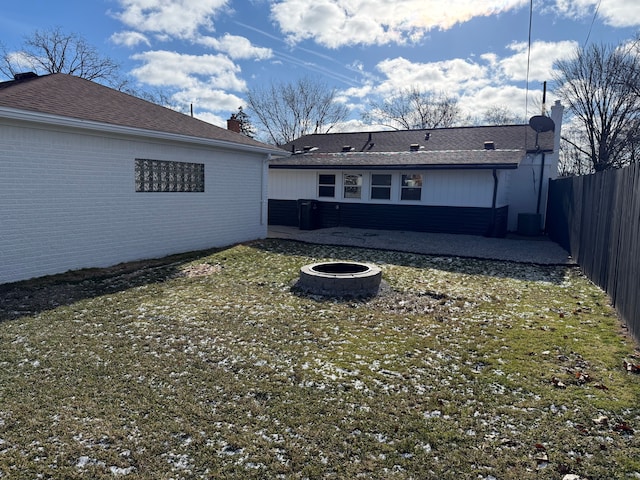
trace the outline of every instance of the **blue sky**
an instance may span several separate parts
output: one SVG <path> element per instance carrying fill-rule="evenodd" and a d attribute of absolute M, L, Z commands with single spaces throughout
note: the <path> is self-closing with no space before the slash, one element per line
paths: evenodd
<path fill-rule="evenodd" d="M 352 114 L 341 130 L 364 129 L 359 116 L 370 101 L 391 96 L 400 89 L 412 86 L 457 96 L 466 115 L 478 115 L 491 106 L 504 106 L 523 117 L 539 113 L 543 81 L 552 82 L 552 61 L 572 55 L 576 47 L 592 42 L 617 44 L 631 39 L 640 29 L 640 0 L 533 0 L 531 51 L 528 47 L 530 0 L 103 0 L 24 0 L 17 2 L 3 2 L 0 24 L 0 42 L 10 51 L 17 49 L 32 32 L 60 26 L 65 33 L 77 33 L 102 53 L 121 63 L 125 74 L 141 87 L 159 88 L 171 94 L 173 103 L 187 113 L 192 103 L 196 117 L 223 126 L 230 114 L 245 103 L 245 89 L 275 81 L 291 81 L 309 75 L 338 90 L 339 100 L 348 105 Z M 555 100 L 550 83 L 547 104 Z M 527 57 L 530 61 L 527 88 Z"/>

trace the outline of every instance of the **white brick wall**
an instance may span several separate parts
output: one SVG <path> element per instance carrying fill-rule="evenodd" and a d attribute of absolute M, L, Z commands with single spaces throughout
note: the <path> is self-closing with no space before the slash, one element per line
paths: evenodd
<path fill-rule="evenodd" d="M 50 129 L 22 123 L 0 122 L 0 284 L 79 268 L 109 266 L 122 262 L 226 245 L 266 236 L 266 222 L 261 221 L 264 155 L 218 150 L 197 146 L 128 137 L 115 138 L 74 130 Z M 205 193 L 135 193 L 134 158 L 205 163 Z"/>

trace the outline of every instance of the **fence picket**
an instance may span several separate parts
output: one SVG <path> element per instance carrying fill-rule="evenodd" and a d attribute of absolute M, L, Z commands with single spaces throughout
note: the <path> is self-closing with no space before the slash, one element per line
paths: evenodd
<path fill-rule="evenodd" d="M 633 165 L 623 169 L 601 172 L 591 175 L 552 180 L 549 189 L 547 232 L 552 239 L 568 250 L 587 276 L 609 294 L 614 306 L 636 340 L 640 340 L 640 291 L 638 282 L 640 273 L 640 166 Z"/>

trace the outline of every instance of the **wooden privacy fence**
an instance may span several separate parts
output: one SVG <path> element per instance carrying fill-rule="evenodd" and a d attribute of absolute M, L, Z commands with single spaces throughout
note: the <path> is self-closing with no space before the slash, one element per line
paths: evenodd
<path fill-rule="evenodd" d="M 633 165 L 623 169 L 606 171 L 591 175 L 558 179 L 550 181 L 547 214 L 547 231 L 550 237 L 568 251 L 590 279 L 608 293 L 618 313 L 636 339 L 640 339 L 640 166 Z"/>

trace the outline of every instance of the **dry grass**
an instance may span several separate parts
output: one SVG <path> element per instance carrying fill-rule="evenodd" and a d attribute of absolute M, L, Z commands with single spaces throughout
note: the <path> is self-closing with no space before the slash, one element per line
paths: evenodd
<path fill-rule="evenodd" d="M 0 478 L 277 478 L 561 479 L 567 473 L 590 479 L 640 478 L 640 377 L 621 368 L 625 359 L 635 362 L 633 345 L 624 335 L 604 294 L 574 268 L 548 267 L 301 244 L 283 241 L 262 241 L 223 250 L 105 271 L 88 271 L 5 287 L 0 293 Z M 291 288 L 301 266 L 321 259 L 368 261 L 381 265 L 386 285 L 381 295 L 369 301 L 326 299 L 296 294 Z"/>

